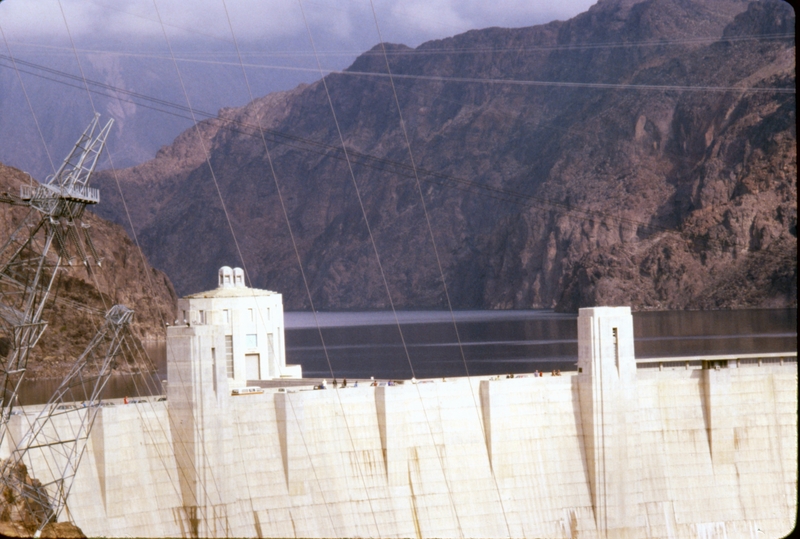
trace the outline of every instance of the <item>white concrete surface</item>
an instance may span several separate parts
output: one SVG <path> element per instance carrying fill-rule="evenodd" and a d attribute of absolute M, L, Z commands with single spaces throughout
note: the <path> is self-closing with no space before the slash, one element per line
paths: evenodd
<path fill-rule="evenodd" d="M 285 377 L 302 378 L 301 365 L 286 365 L 282 295 L 276 292 L 245 287 L 243 269 L 224 266 L 218 271 L 218 288 L 186 296 L 178 301 L 178 317 L 170 331 L 180 327 L 210 327 L 216 337 L 211 348 L 199 352 L 208 356 L 223 367 L 222 373 L 229 378 L 231 387 L 244 387 L 247 380 L 264 380 Z"/>
<path fill-rule="evenodd" d="M 629 309 L 619 308 L 582 309 L 579 320 L 579 372 L 556 377 L 476 378 L 392 386 L 300 391 L 265 390 L 263 394 L 232 397 L 225 377 L 214 380 L 214 367 L 207 351 L 219 337 L 211 327 L 182 327 L 170 332 L 168 401 L 102 408 L 69 502 L 70 515 L 88 536 L 383 537 L 508 537 L 772 538 L 785 536 L 793 529 L 797 503 L 797 363 L 718 369 L 635 369 Z M 42 480 L 47 468 L 41 455 L 33 455 L 33 468 Z M 19 415 L 12 423 L 19 433 Z"/>

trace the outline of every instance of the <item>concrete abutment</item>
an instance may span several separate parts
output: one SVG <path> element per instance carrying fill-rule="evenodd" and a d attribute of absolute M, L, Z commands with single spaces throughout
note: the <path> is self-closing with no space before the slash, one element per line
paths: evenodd
<path fill-rule="evenodd" d="M 797 361 L 778 364 L 637 370 L 629 308 L 593 308 L 580 311 L 578 372 L 554 376 L 479 377 L 321 390 L 300 386 L 266 389 L 260 394 L 231 395 L 236 382 L 225 375 L 225 363 L 211 351 L 225 347 L 225 333 L 209 323 L 170 328 L 168 401 L 101 408 L 69 501 L 69 513 L 88 535 L 284 537 L 526 537 L 759 538 L 784 536 L 793 529 L 797 503 Z M 47 455 L 32 453 L 30 466 L 46 482 Z M 14 416 L 9 424 L 12 437 L 23 433 L 23 417 Z"/>

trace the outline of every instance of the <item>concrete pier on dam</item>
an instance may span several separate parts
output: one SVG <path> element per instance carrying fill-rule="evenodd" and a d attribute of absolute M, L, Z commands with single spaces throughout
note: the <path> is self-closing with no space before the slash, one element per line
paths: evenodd
<path fill-rule="evenodd" d="M 244 288 L 232 305 L 228 293 L 189 296 L 178 303 L 188 320 L 167 330 L 168 399 L 100 408 L 68 500 L 68 515 L 88 536 L 197 537 L 383 537 L 760 538 L 783 537 L 794 529 L 797 504 L 797 352 L 749 357 L 725 356 L 635 361 L 631 309 L 616 306 L 581 309 L 578 320 L 579 346 L 578 371 L 556 376 L 477 377 L 316 390 L 294 378 L 285 386 L 242 392 L 253 372 L 265 380 L 298 375 L 299 368 L 286 366 L 282 351 L 282 308 L 279 294 L 268 293 L 270 314 L 263 335 L 246 304 L 263 292 Z M 46 453 L 30 451 L 28 468 L 44 483 L 55 464 Z M 14 415 L 7 438 L 19 440 L 25 421 Z"/>

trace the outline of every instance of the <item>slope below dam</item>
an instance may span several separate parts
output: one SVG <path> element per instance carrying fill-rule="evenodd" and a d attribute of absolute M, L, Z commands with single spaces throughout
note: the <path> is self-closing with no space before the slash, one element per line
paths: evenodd
<path fill-rule="evenodd" d="M 580 310 L 578 371 L 560 376 L 471 377 L 316 390 L 300 379 L 280 378 L 281 364 L 261 393 L 231 395 L 244 385 L 226 374 L 226 362 L 216 360 L 226 345 L 222 313 L 204 311 L 205 322 L 168 328 L 168 400 L 101 408 L 68 500 L 68 515 L 88 536 L 269 537 L 373 537 L 768 538 L 785 536 L 794 528 L 797 503 L 797 352 L 750 357 L 735 356 L 635 361 L 630 308 L 600 307 Z M 30 452 L 30 467 L 42 482 L 56 463 L 42 453 Z M 12 417 L 11 437 L 21 435 L 25 414 Z"/>

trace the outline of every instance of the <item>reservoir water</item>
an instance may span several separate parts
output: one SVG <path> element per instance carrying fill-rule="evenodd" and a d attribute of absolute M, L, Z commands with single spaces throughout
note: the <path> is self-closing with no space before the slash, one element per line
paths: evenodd
<path fill-rule="evenodd" d="M 574 370 L 577 359 L 577 314 L 562 314 L 544 310 L 527 311 L 458 311 L 454 312 L 424 311 L 377 312 L 285 313 L 287 364 L 302 364 L 304 376 L 311 378 L 354 378 L 403 379 L 505 374 L 560 369 L 564 371 Z M 784 352 L 797 350 L 797 309 L 753 309 L 734 311 L 679 311 L 634 313 L 635 354 L 638 358 L 700 355 Z M 161 393 L 160 380 L 166 379 L 166 353 L 164 343 L 146 347 L 158 374 L 152 377 L 115 376 L 110 379 L 102 395 L 104 399 Z M 61 380 L 39 380 L 32 382 L 24 381 L 19 396 L 19 404 L 45 403 Z M 75 400 L 84 400 L 77 394 Z"/>
<path fill-rule="evenodd" d="M 318 313 L 315 320 L 313 313 L 286 313 L 286 329 L 287 363 L 300 363 L 306 377 L 362 378 L 372 376 L 379 378 L 422 378 L 531 372 L 535 370 L 574 370 L 577 359 L 577 315 L 540 311 L 487 311 L 419 312 L 381 312 Z M 797 309 L 754 309 L 734 311 L 682 311 L 634 313 L 635 354 L 638 358 L 721 354 L 783 352 L 797 350 Z"/>

